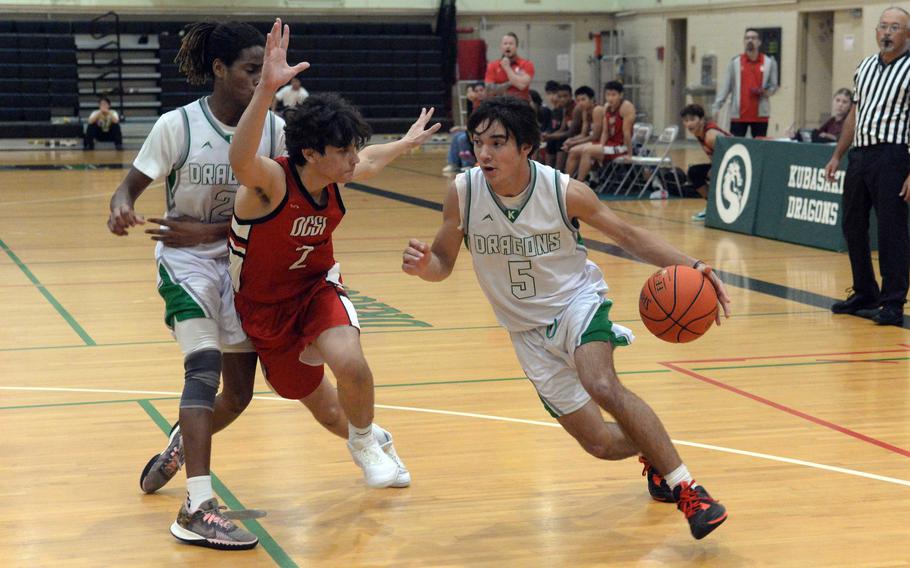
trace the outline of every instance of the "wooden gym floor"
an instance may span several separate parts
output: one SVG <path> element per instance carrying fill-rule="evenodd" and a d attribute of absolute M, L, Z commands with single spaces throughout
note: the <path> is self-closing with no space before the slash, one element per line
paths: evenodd
<path fill-rule="evenodd" d="M 728 523 L 703 541 L 694 541 L 675 506 L 650 502 L 637 461 L 602 462 L 589 457 L 550 419 L 517 365 L 505 332 L 498 328 L 463 251 L 452 278 L 440 284 L 423 283 L 400 272 L 400 253 L 409 237 L 433 238 L 447 181 L 440 174 L 444 155 L 430 151 L 403 158 L 367 186 L 344 190 L 348 214 L 336 237 L 337 256 L 364 323 L 363 344 L 377 380 L 377 421 L 395 434 L 396 446 L 413 474 L 413 486 L 402 490 L 367 490 L 343 443 L 319 428 L 300 403 L 278 400 L 257 377 L 257 396 L 243 417 L 214 439 L 213 469 L 218 497 L 231 508 L 266 512 L 246 526 L 261 536 L 261 546 L 246 552 L 220 552 L 180 544 L 167 532 L 185 492 L 183 473 L 156 495 L 142 495 L 137 478 L 148 457 L 161 449 L 182 387 L 182 357 L 162 322 L 162 303 L 156 292 L 152 244 L 139 230 L 122 239 L 105 230 L 108 199 L 126 170 L 86 168 L 80 164 L 129 164 L 131 152 L 3 152 L 0 164 L 0 456 L 0 566 L 163 566 L 205 562 L 241 566 L 896 566 L 910 564 L 904 545 L 910 518 L 910 341 L 906 330 L 830 313 L 825 307 L 851 283 L 846 255 L 707 229 L 688 219 L 704 203 L 696 200 L 610 202 L 624 219 L 643 225 L 723 271 L 733 300 L 734 317 L 693 344 L 669 345 L 651 337 L 637 319 L 637 291 L 654 268 L 612 254 L 604 236 L 585 230 L 593 258 L 607 275 L 615 305 L 612 315 L 639 336 L 633 346 L 617 351 L 617 366 L 625 383 L 656 408 L 694 474 L 730 511 Z M 137 209 L 148 216 L 162 213 L 165 204 L 160 183 L 143 195 Z M 73 169 L 35 169 L 69 163 Z"/>

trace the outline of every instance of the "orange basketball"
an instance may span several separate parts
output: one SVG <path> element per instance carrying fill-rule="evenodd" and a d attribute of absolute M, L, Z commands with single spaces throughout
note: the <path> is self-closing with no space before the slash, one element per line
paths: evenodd
<path fill-rule="evenodd" d="M 647 279 L 641 291 L 639 310 L 642 321 L 651 333 L 665 341 L 673 343 L 684 343 L 692 341 L 703 335 L 710 328 L 716 317 L 718 300 L 715 289 L 708 279 L 698 270 L 677 264 L 660 270 Z"/>

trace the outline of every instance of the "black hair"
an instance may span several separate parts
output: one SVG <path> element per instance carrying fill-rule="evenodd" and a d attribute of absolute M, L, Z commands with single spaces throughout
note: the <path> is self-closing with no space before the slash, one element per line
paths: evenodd
<path fill-rule="evenodd" d="M 516 45 L 517 48 L 519 45 L 519 39 L 517 35 L 513 32 L 509 32 L 504 35 L 514 38 Z"/>
<path fill-rule="evenodd" d="M 111 105 L 112 104 L 110 99 L 106 96 L 102 96 L 104 95 L 98 97 L 99 104 L 103 101 L 108 103 L 108 105 Z"/>
<path fill-rule="evenodd" d="M 212 22 L 197 22 L 186 26 L 183 31 L 184 34 L 179 51 L 174 60 L 180 70 L 187 78 L 188 83 L 201 86 L 214 77 L 212 67 L 215 60 L 221 60 L 227 67 L 232 64 L 244 49 L 255 46 L 265 46 L 265 38 L 257 29 L 247 23 L 233 22 L 220 23 Z"/>
<path fill-rule="evenodd" d="M 680 118 L 690 117 L 705 118 L 705 113 L 704 109 L 701 105 L 695 104 L 689 104 L 683 108 L 680 114 Z"/>
<path fill-rule="evenodd" d="M 548 80 L 545 84 L 544 89 L 545 93 L 553 93 L 559 91 L 559 83 L 554 80 Z"/>
<path fill-rule="evenodd" d="M 744 36 L 750 32 L 755 32 L 758 36 L 759 34 L 759 40 L 761 40 L 761 34 L 759 30 L 756 28 L 750 27 L 745 29 Z"/>
<path fill-rule="evenodd" d="M 497 96 L 482 102 L 474 111 L 468 120 L 467 129 L 469 135 L 472 139 L 476 135 L 481 135 L 492 126 L 494 122 L 500 123 L 506 132 L 507 139 L 514 138 L 519 149 L 524 145 L 531 145 L 531 156 L 536 152 L 539 147 L 541 137 L 540 128 L 535 111 L 527 101 L 513 96 Z M 477 131 L 481 125 L 485 125 L 484 131 Z"/>
<path fill-rule="evenodd" d="M 572 93 L 572 89 L 571 85 L 567 84 L 560 84 L 558 87 L 557 91 L 560 92 L 567 92 Z"/>
<path fill-rule="evenodd" d="M 286 124 L 285 129 L 286 145 L 290 161 L 294 164 L 302 167 L 306 165 L 306 161 L 302 154 L 304 149 L 312 149 L 324 155 L 327 145 L 345 149 L 353 143 L 358 149 L 363 147 L 372 134 L 371 128 L 355 107 L 335 93 L 321 93 L 312 95 L 299 105 L 286 110 L 285 117 Z"/>
<path fill-rule="evenodd" d="M 593 100 L 597 96 L 591 87 L 586 86 L 582 86 L 577 88 L 574 92 L 574 96 L 586 95 Z"/>
<path fill-rule="evenodd" d="M 609 91 L 611 90 L 617 92 L 621 94 L 625 91 L 622 83 L 616 80 L 612 80 L 605 83 L 604 88 L 605 91 Z"/>

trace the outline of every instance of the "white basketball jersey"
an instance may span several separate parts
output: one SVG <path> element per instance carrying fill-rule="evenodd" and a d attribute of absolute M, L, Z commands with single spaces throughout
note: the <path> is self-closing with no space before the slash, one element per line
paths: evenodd
<path fill-rule="evenodd" d="M 587 259 L 587 253 L 577 228 L 567 216 L 565 196 L 570 177 L 550 167 L 529 160 L 531 171 L 530 193 L 519 210 L 506 208 L 487 183 L 480 168 L 476 167 L 455 178 L 466 245 L 471 252 L 476 276 L 501 325 L 511 331 L 523 331 L 552 324 L 557 315 L 581 292 L 593 289 L 604 294 L 607 289 L 601 270 Z"/>
<path fill-rule="evenodd" d="M 185 134 L 181 154 L 166 178 L 167 218 L 186 216 L 208 223 L 231 222 L 235 198 L 239 183 L 234 176 L 228 157 L 233 130 L 220 123 L 212 114 L 205 97 L 176 110 L 182 117 Z M 284 121 L 270 112 L 264 125 L 257 154 L 274 158 L 284 153 L 283 136 Z M 227 256 L 226 234 L 225 239 L 190 248 L 194 253 L 206 257 Z"/>

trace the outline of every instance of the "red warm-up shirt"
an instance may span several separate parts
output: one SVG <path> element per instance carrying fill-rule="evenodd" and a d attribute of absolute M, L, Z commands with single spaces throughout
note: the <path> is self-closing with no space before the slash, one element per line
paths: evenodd
<path fill-rule="evenodd" d="M 768 122 L 769 117 L 759 117 L 759 106 L 761 95 L 752 94 L 752 89 L 761 89 L 763 82 L 763 70 L 765 62 L 765 55 L 761 53 L 755 62 L 751 61 L 746 54 L 742 54 L 740 62 L 741 72 L 740 115 L 738 119 L 733 119 L 732 122 Z"/>
<path fill-rule="evenodd" d="M 500 63 L 501 58 L 489 63 L 487 67 L 484 81 L 487 83 L 494 83 L 499 84 L 509 82 L 508 76 Z M 534 64 L 529 60 L 515 56 L 511 61 L 511 67 L 516 73 L 520 70 L 532 78 L 534 75 Z M 530 86 L 524 90 L 520 90 L 515 87 L 510 85 L 507 91 L 508 95 L 515 96 L 526 100 L 530 100 Z"/>

